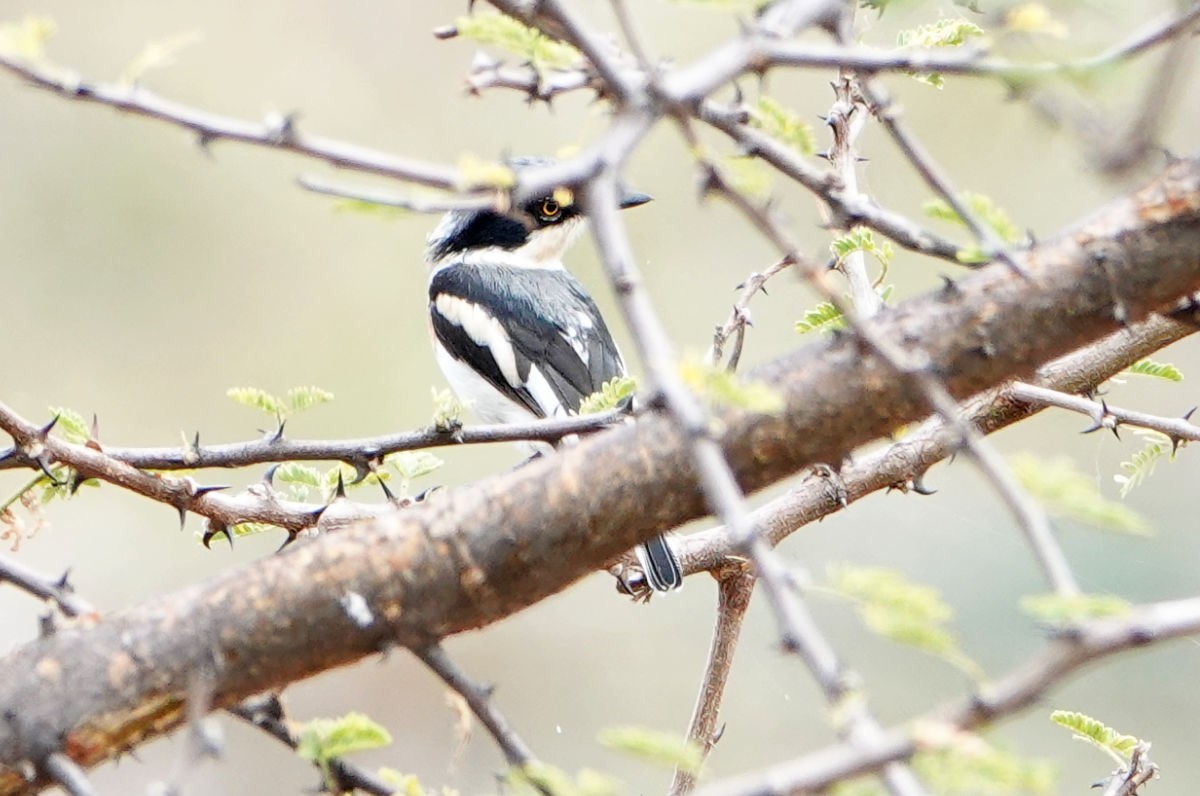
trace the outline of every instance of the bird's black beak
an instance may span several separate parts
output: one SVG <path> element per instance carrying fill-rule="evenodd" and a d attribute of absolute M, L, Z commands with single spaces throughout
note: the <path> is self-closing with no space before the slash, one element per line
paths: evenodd
<path fill-rule="evenodd" d="M 643 193 L 626 191 L 622 197 L 619 205 L 620 209 L 625 209 L 638 206 L 650 202 L 652 197 Z"/>

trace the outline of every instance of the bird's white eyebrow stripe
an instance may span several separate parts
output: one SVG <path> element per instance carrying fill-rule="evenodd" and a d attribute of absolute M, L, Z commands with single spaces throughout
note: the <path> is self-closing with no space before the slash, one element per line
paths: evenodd
<path fill-rule="evenodd" d="M 459 327 L 478 345 L 487 349 L 507 382 L 514 388 L 521 388 L 525 384 L 520 377 L 516 361 L 516 353 L 509 337 L 499 320 L 479 305 L 457 296 L 442 292 L 434 299 L 434 309 L 448 322 Z"/>

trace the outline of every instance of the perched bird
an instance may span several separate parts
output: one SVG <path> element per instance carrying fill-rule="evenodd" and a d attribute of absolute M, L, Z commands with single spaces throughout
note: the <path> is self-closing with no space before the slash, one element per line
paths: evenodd
<path fill-rule="evenodd" d="M 565 191 L 533 200 L 509 215 L 490 210 L 448 212 L 428 238 L 426 256 L 430 268 L 429 301 L 431 328 L 437 362 L 456 394 L 486 422 L 513 423 L 539 418 L 561 417 L 578 410 L 582 400 L 600 389 L 605 382 L 626 373 L 624 362 L 599 310 L 581 283 L 564 268 L 561 256 L 582 231 L 586 219 Z M 660 592 L 682 586 L 682 569 L 666 540 L 660 536 L 639 546 L 637 553 L 649 585 Z M 623 209 L 650 201 L 645 194 L 627 193 L 620 202 Z"/>

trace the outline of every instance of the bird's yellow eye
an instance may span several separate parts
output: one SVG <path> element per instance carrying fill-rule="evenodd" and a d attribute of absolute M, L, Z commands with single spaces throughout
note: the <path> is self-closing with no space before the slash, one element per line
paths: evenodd
<path fill-rule="evenodd" d="M 539 206 L 539 214 L 543 220 L 551 221 L 557 219 L 561 213 L 562 209 L 558 201 L 552 198 L 543 199 Z"/>

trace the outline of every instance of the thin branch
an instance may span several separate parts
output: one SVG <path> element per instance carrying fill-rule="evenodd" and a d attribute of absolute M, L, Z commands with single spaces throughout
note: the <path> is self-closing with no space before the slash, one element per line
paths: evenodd
<path fill-rule="evenodd" d="M 858 80 L 852 71 L 843 69 L 834 83 L 836 100 L 825 120 L 833 132 L 833 144 L 827 155 L 840 177 L 842 194 L 849 202 L 862 202 L 863 198 L 858 188 L 857 170 L 859 161 L 856 143 L 868 119 L 867 108 L 859 92 Z M 851 252 L 839 261 L 838 267 L 845 276 L 849 285 L 854 306 L 859 317 L 865 321 L 877 314 L 883 308 L 883 302 L 867 272 L 864 252 L 860 249 Z"/>
<path fill-rule="evenodd" d="M 440 429 L 434 426 L 396 434 L 340 440 L 292 440 L 274 433 L 257 440 L 210 445 L 197 444 L 184 447 L 124 447 L 104 445 L 99 448 L 108 459 L 140 469 L 155 470 L 187 470 L 211 468 L 236 468 L 290 461 L 341 461 L 356 467 L 378 463 L 383 457 L 398 452 L 459 445 L 524 441 L 556 442 L 568 436 L 603 430 L 628 417 L 614 410 L 595 414 L 530 421 L 525 423 L 472 425 L 454 429 Z M 0 470 L 18 468 L 35 469 L 37 464 L 21 454 L 0 458 Z M 8 410 L 0 403 L 0 413 Z"/>
<path fill-rule="evenodd" d="M 97 796 L 97 792 L 81 767 L 65 754 L 61 752 L 54 752 L 49 755 L 42 765 L 47 775 L 61 786 L 68 796 Z"/>
<path fill-rule="evenodd" d="M 494 705 L 492 699 L 492 689 L 474 682 L 452 661 L 439 643 L 414 650 L 414 654 L 453 690 L 462 697 L 475 715 L 491 735 L 502 752 L 508 764 L 513 767 L 522 768 L 536 759 L 532 752 Z"/>
<path fill-rule="evenodd" d="M 346 199 L 421 213 L 442 213 L 454 210 L 471 210 L 485 208 L 498 208 L 503 202 L 496 198 L 480 197 L 426 197 L 408 196 L 364 186 L 352 186 L 336 183 L 316 176 L 302 175 L 296 180 L 301 188 L 314 193 L 341 199 Z"/>
<path fill-rule="evenodd" d="M 1100 428 L 1116 428 L 1121 424 L 1135 426 L 1160 432 L 1174 441 L 1200 441 L 1200 427 L 1188 421 L 1193 409 L 1183 418 L 1170 418 L 1112 406 L 1105 402 L 1099 402 L 1080 396 L 1017 381 L 1007 390 L 1014 399 L 1044 406 L 1052 406 L 1080 413 L 1092 419 L 1094 425 L 1088 431 Z"/>
<path fill-rule="evenodd" d="M 696 744 L 702 752 L 702 760 L 707 758 L 723 732 L 723 728 L 718 728 L 720 709 L 745 615 L 750 603 L 756 579 L 753 573 L 743 566 L 733 563 L 713 572 L 718 584 L 718 600 L 716 620 L 705 670 L 687 733 L 687 738 Z M 695 789 L 697 782 L 693 772 L 676 767 L 669 796 L 685 796 Z"/>
<path fill-rule="evenodd" d="M 735 371 L 739 363 L 746 327 L 751 326 L 749 308 L 750 301 L 760 292 L 766 293 L 765 284 L 774 276 L 793 264 L 790 260 L 782 259 L 760 272 L 754 272 L 738 287 L 741 291 L 727 319 L 715 329 L 712 343 L 705 360 L 711 364 L 717 364 L 723 359 L 724 347 L 730 336 L 735 336 L 735 346 L 726 366 L 728 370 Z"/>
<path fill-rule="evenodd" d="M 756 156 L 818 196 L 832 211 L 835 223 L 842 226 L 862 225 L 871 228 L 909 250 L 959 264 L 957 245 L 923 228 L 903 215 L 879 206 L 863 197 L 851 197 L 844 191 L 836 174 L 813 166 L 795 151 L 745 123 L 745 113 L 707 100 L 700 107 L 697 118 L 723 133 L 739 144 L 743 151 Z"/>
<path fill-rule="evenodd" d="M 108 106 L 124 112 L 159 120 L 195 133 L 201 146 L 208 147 L 212 142 L 224 140 L 291 152 L 342 168 L 379 175 L 447 190 L 459 190 L 462 176 L 453 168 L 398 156 L 327 138 L 303 134 L 297 129 L 295 116 L 283 116 L 261 122 L 252 122 L 213 113 L 163 98 L 135 84 L 121 84 L 88 81 L 63 69 L 41 65 L 6 53 L 0 53 L 0 66 L 35 86 L 68 99 Z"/>
<path fill-rule="evenodd" d="M 0 582 L 7 582 L 42 600 L 52 602 L 67 616 L 74 617 L 98 613 L 96 608 L 83 598 L 76 594 L 68 582 L 68 572 L 57 580 L 51 580 L 9 556 L 0 556 Z"/>

